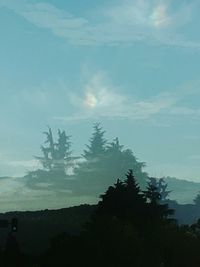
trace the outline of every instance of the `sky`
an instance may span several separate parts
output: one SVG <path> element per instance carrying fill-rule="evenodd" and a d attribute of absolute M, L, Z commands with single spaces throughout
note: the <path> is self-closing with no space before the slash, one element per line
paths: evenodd
<path fill-rule="evenodd" d="M 33 157 L 40 154 L 40 146 L 44 140 L 43 132 L 49 124 L 55 133 L 58 128 L 65 130 L 72 138 L 74 154 L 79 155 L 90 137 L 93 123 L 100 122 L 106 131 L 106 139 L 111 140 L 118 136 L 121 143 L 132 150 L 138 159 L 147 163 L 146 171 L 151 175 L 160 176 L 171 176 L 200 182 L 200 106 L 199 102 L 200 92 L 200 44 L 199 19 L 200 2 L 193 0 L 123 0 L 83 0 L 51 0 L 47 1 L 29 0 L 0 0 L 0 172 L 0 176 L 11 176 L 15 177 L 24 175 L 27 171 L 38 167 L 38 163 Z"/>

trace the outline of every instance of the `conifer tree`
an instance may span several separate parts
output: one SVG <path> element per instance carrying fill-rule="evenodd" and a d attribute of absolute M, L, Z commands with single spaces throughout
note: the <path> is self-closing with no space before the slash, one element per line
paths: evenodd
<path fill-rule="evenodd" d="M 72 153 L 70 149 L 71 147 L 70 136 L 67 136 L 65 131 L 58 130 L 58 140 L 56 143 L 54 140 L 51 128 L 48 128 L 48 131 L 43 133 L 46 135 L 45 146 L 42 145 L 41 148 L 43 155 L 42 157 L 35 157 L 40 160 L 44 168 L 45 169 L 49 171 L 56 171 L 61 172 L 64 174 L 67 168 L 71 167 L 72 159 L 71 155 Z"/>
<path fill-rule="evenodd" d="M 134 155 L 131 149 L 124 149 L 124 146 L 120 144 L 119 139 L 117 138 L 112 141 L 107 148 L 106 153 L 107 156 L 106 159 L 105 165 L 107 169 L 108 177 L 114 177 L 112 178 L 119 176 L 121 177 L 130 169 L 134 170 L 134 173 L 140 186 L 143 188 L 146 186 L 146 181 L 148 177 L 147 173 L 143 171 L 144 166 L 145 168 L 145 163 L 143 162 L 139 162 L 135 156 Z M 114 181 L 109 181 L 112 182 Z"/>
<path fill-rule="evenodd" d="M 133 205 L 139 209 L 140 209 L 141 205 L 142 203 L 142 206 L 145 202 L 146 201 L 144 195 L 141 190 L 133 174 L 133 170 L 129 170 L 126 175 L 125 183 L 127 196 L 127 205 Z"/>
<path fill-rule="evenodd" d="M 95 123 L 93 129 L 94 130 L 92 136 L 90 140 L 90 144 L 85 146 L 88 148 L 84 150 L 83 157 L 87 160 L 89 160 L 97 158 L 102 156 L 105 154 L 105 150 L 106 150 L 105 146 L 107 142 L 105 138 L 104 137 L 105 131 L 102 130 L 102 128 L 99 123 Z"/>
<path fill-rule="evenodd" d="M 161 199 L 161 195 L 158 188 L 156 178 L 151 177 L 150 176 L 149 181 L 147 184 L 147 191 L 146 189 L 145 194 L 150 203 L 154 205 L 158 204 Z"/>
<path fill-rule="evenodd" d="M 107 141 L 104 137 L 105 133 L 99 123 L 95 123 L 93 127 L 93 131 L 92 136 L 89 141 L 89 145 L 86 145 L 86 149 L 84 151 L 82 155 L 83 161 L 79 161 L 74 169 L 75 183 L 75 192 L 79 194 L 99 194 L 104 188 L 105 184 L 104 183 L 105 175 L 106 146 Z"/>
<path fill-rule="evenodd" d="M 163 178 L 159 178 L 161 179 L 158 179 L 158 184 L 157 182 L 158 186 L 158 190 L 161 196 L 161 201 L 165 201 L 168 200 L 168 197 L 171 192 L 172 192 L 171 190 L 167 190 L 168 185 Z"/>
<path fill-rule="evenodd" d="M 41 184 L 48 184 L 45 187 L 47 190 L 51 185 L 54 189 L 66 186 L 66 181 L 65 179 L 68 174 L 67 173 L 70 168 L 74 166 L 74 162 L 78 157 L 73 157 L 72 154 L 71 147 L 70 136 L 67 136 L 65 131 L 58 130 L 57 143 L 55 140 L 51 128 L 47 128 L 49 130 L 43 133 L 47 136 L 43 146 L 42 144 L 41 149 L 43 155 L 35 157 L 37 159 L 41 162 L 43 168 L 28 172 L 29 173 L 25 176 L 27 179 L 27 186 L 35 189 L 39 189 Z"/>
<path fill-rule="evenodd" d="M 146 197 L 149 202 L 149 210 L 148 208 L 149 213 L 149 217 L 151 217 L 153 221 L 159 221 L 165 219 L 170 215 L 173 215 L 174 211 L 171 209 L 169 209 L 168 204 L 162 204 L 161 199 L 161 194 L 159 191 L 159 189 L 157 183 L 157 179 L 150 176 L 149 181 L 147 184 L 147 189 L 144 193 Z"/>
<path fill-rule="evenodd" d="M 124 149 L 124 146 L 120 143 L 118 138 L 115 138 L 112 142 L 108 143 L 104 136 L 105 132 L 100 125 L 101 124 L 96 123 L 93 128 L 94 130 L 90 139 L 90 143 L 86 147 L 82 156 L 84 161 L 79 162 L 74 170 L 75 178 L 76 182 L 76 192 L 83 192 L 89 194 L 97 195 L 115 181 L 116 177 L 122 177 L 129 169 L 133 169 L 136 176 L 138 180 L 140 186 L 145 187 L 147 178 L 147 173 L 143 171 L 145 164 L 144 162 L 139 162 L 130 149 Z"/>
<path fill-rule="evenodd" d="M 196 196 L 193 201 L 196 206 L 200 207 L 200 191 Z"/>
<path fill-rule="evenodd" d="M 110 186 L 104 194 L 100 196 L 101 200 L 98 205 L 98 212 L 102 214 L 104 212 L 108 213 L 121 218 L 128 219 L 136 221 L 141 220 L 144 214 L 145 204 L 146 200 L 139 186 L 136 181 L 132 170 L 129 170 L 127 174 L 126 173 L 126 178 L 124 182 L 118 179 L 114 186 Z"/>

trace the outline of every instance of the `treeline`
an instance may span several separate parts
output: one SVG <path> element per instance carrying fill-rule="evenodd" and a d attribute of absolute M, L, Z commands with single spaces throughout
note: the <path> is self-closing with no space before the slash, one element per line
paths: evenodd
<path fill-rule="evenodd" d="M 173 218 L 173 212 L 163 200 L 159 186 L 153 179 L 148 180 L 146 190 L 141 190 L 133 174 L 132 169 L 127 173 L 124 181 L 118 179 L 114 186 L 109 186 L 105 193 L 100 196 L 100 200 L 88 223 L 84 225 L 81 234 L 73 235 L 62 233 L 51 240 L 49 249 L 40 257 L 40 266 L 114 266 L 126 266 L 145 267 L 149 266 L 156 267 L 189 267 L 197 267 L 200 263 L 200 235 L 199 233 L 200 225 L 199 221 L 191 226 L 179 226 Z"/>
<path fill-rule="evenodd" d="M 26 176 L 27 186 L 33 189 L 40 189 L 42 184 L 42 189 L 50 189 L 57 190 L 65 188 L 72 191 L 76 195 L 93 195 L 98 196 L 101 192 L 105 190 L 108 185 L 114 182 L 117 177 L 121 177 L 129 169 L 133 169 L 136 176 L 141 187 L 144 188 L 148 177 L 147 173 L 144 171 L 145 163 L 139 161 L 134 155 L 132 150 L 124 148 L 117 138 L 110 142 L 105 138 L 105 132 L 100 125 L 97 122 L 93 127 L 93 133 L 81 156 L 73 156 L 72 149 L 71 136 L 67 135 L 65 131 L 58 130 L 57 137 L 54 137 L 51 128 L 48 128 L 48 131 L 44 132 L 46 139 L 41 148 L 42 155 L 35 158 L 40 161 L 42 168 L 34 171 L 30 171 Z"/>
<path fill-rule="evenodd" d="M 74 222 L 67 221 L 67 217 L 59 223 L 56 223 L 65 216 L 62 210 L 53 212 L 47 211 L 43 212 L 47 220 L 40 228 L 41 212 L 37 212 L 40 220 L 34 220 L 31 213 L 24 214 L 24 224 L 19 223 L 20 232 L 26 235 L 29 231 L 32 237 L 29 244 L 31 247 L 35 243 L 36 247 L 40 245 L 46 235 L 51 236 L 57 234 L 49 241 L 48 250 L 38 253 L 33 252 L 25 253 L 19 245 L 17 236 L 9 234 L 6 242 L 5 249 L 1 251 L 0 258 L 3 266 L 41 266 L 39 267 L 56 266 L 108 266 L 161 267 L 196 267 L 200 266 L 200 220 L 191 225 L 179 225 L 174 218 L 174 210 L 169 207 L 165 200 L 169 192 L 166 188 L 166 184 L 153 178 L 148 179 L 146 189 L 142 190 L 135 178 L 132 170 L 128 170 L 124 180 L 117 179 L 114 185 L 109 186 L 105 192 L 100 196 L 100 200 L 96 207 L 82 206 L 78 208 L 68 210 L 71 219 L 73 218 Z M 80 230 L 80 218 L 82 221 L 82 227 Z M 73 228 L 76 231 L 70 231 L 69 226 Z M 36 233 L 31 229 L 36 226 Z M 57 217 L 52 217 L 54 212 Z M 25 223 L 29 216 L 30 220 Z M 51 228 L 54 224 L 58 226 Z M 25 242 L 22 240 L 22 246 Z M 49 224 L 53 225 L 49 228 Z"/>
<path fill-rule="evenodd" d="M 162 201 L 162 197 L 159 192 L 159 188 L 155 185 L 153 180 L 149 180 L 145 191 L 141 190 L 133 175 L 131 170 L 127 173 L 124 181 L 118 180 L 113 186 L 109 186 L 106 192 L 100 196 L 101 198 L 89 222 L 85 225 L 83 230 L 80 235 L 72 235 L 62 234 L 54 238 L 51 243 L 49 250 L 41 257 L 41 266 L 109 266 L 159 267 L 195 267 L 200 266 L 200 221 L 190 226 L 179 226 L 172 216 L 174 211 L 168 207 L 168 205 Z"/>
<path fill-rule="evenodd" d="M 88 143 L 83 151 L 81 155 L 75 156 L 73 152 L 73 148 L 70 135 L 67 135 L 65 131 L 58 130 L 57 135 L 53 135 L 52 129 L 50 128 L 44 133 L 45 137 L 44 145 L 41 146 L 41 155 L 35 157 L 40 163 L 41 167 L 38 169 L 33 171 L 29 171 L 25 177 L 26 186 L 32 189 L 38 189 L 55 191 L 61 194 L 65 194 L 67 190 L 74 196 L 86 195 L 98 197 L 100 193 L 106 189 L 110 184 L 115 182 L 116 178 L 121 177 L 126 173 L 128 169 L 133 169 L 138 182 L 143 190 L 146 186 L 149 175 L 144 170 L 146 163 L 138 160 L 131 149 L 126 148 L 122 145 L 117 137 L 114 140 L 110 141 L 105 138 L 105 132 L 99 123 L 93 125 L 93 131 Z M 184 189 L 187 194 L 187 186 L 184 181 L 171 178 L 170 182 L 173 193 L 178 190 L 178 192 L 184 195 Z M 190 198 L 194 200 L 197 190 L 193 190 L 194 192 L 190 192 Z M 160 183 L 163 183 L 163 188 L 167 186 L 165 183 L 165 179 L 160 179 Z M 200 202 L 198 199 L 194 201 L 196 206 L 200 206 Z M 175 182 L 179 180 L 179 184 Z"/>

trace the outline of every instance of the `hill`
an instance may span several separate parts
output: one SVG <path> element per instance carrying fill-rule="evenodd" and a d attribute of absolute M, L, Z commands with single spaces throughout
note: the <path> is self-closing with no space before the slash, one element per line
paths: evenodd
<path fill-rule="evenodd" d="M 36 211 L 14 212 L 9 212 L 0 214 L 0 220 L 5 219 L 10 221 L 14 217 L 18 217 L 18 231 L 16 234 L 16 236 L 22 251 L 28 253 L 39 253 L 46 250 L 51 239 L 53 237 L 63 232 L 73 234 L 78 234 L 81 230 L 83 225 L 87 222 L 95 207 L 90 205 L 82 205 L 74 207 L 60 209 L 58 210 L 48 210 Z M 10 227 L 6 228 L 0 228 L 0 248 L 5 246 L 6 239 L 10 231 Z"/>
<path fill-rule="evenodd" d="M 193 203 L 193 200 L 197 194 L 200 190 L 200 183 L 191 181 L 183 180 L 171 177 L 165 177 L 165 180 L 168 185 L 168 189 L 173 191 L 170 194 L 170 199 L 175 200 L 182 204 L 189 204 Z"/>

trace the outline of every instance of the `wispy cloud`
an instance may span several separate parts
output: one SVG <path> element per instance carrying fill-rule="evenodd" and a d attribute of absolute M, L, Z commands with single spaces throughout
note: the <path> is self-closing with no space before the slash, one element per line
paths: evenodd
<path fill-rule="evenodd" d="M 179 29 L 192 21 L 192 16 L 195 9 L 196 2 L 178 4 L 180 6 L 175 10 L 171 8 L 170 1 L 155 1 L 141 0 L 116 2 L 115 5 L 105 6 L 97 15 L 99 18 L 98 22 L 93 19 L 95 15 L 86 17 L 77 16 L 65 10 L 62 10 L 51 4 L 41 2 L 35 3 L 25 0 L 18 3 L 15 1 L 5 1 L 1 0 L 0 5 L 11 9 L 19 15 L 24 17 L 28 21 L 38 27 L 48 29 L 55 35 L 64 39 L 70 44 L 83 45 L 106 44 L 108 45 L 131 44 L 137 41 L 144 41 L 153 44 L 160 44 L 185 48 L 187 47 L 195 49 L 200 48 L 200 42 L 191 40 L 186 38 L 180 34 Z M 95 11 L 89 11 L 92 13 Z"/>
<path fill-rule="evenodd" d="M 172 96 L 165 93 L 159 95 L 148 99 L 139 100 L 129 95 L 122 94 L 120 88 L 116 88 L 110 83 L 106 83 L 101 72 L 93 75 L 86 85 L 84 87 L 82 95 L 71 94 L 71 104 L 75 106 L 78 112 L 70 116 L 55 118 L 56 119 L 61 119 L 67 121 L 71 121 L 87 119 L 94 119 L 103 117 L 112 119 L 113 118 L 124 119 L 139 120 L 143 120 L 148 119 L 152 116 L 159 113 L 163 110 L 168 109 L 173 106 L 176 100 Z"/>
<path fill-rule="evenodd" d="M 107 16 L 110 17 L 111 21 L 112 21 L 119 25 L 120 24 L 128 26 L 135 26 L 149 28 L 164 28 L 168 26 L 172 21 L 172 19 L 168 13 L 168 6 L 165 1 L 165 3 L 158 3 L 156 4 L 150 1 L 145 1 L 138 0 L 134 1 L 124 1 L 117 5 L 110 8 L 106 11 Z"/>
<path fill-rule="evenodd" d="M 21 167 L 26 168 L 30 170 L 37 169 L 40 167 L 41 167 L 41 165 L 39 161 L 34 159 L 32 160 L 13 160 L 8 162 L 7 164 L 12 167 Z"/>

